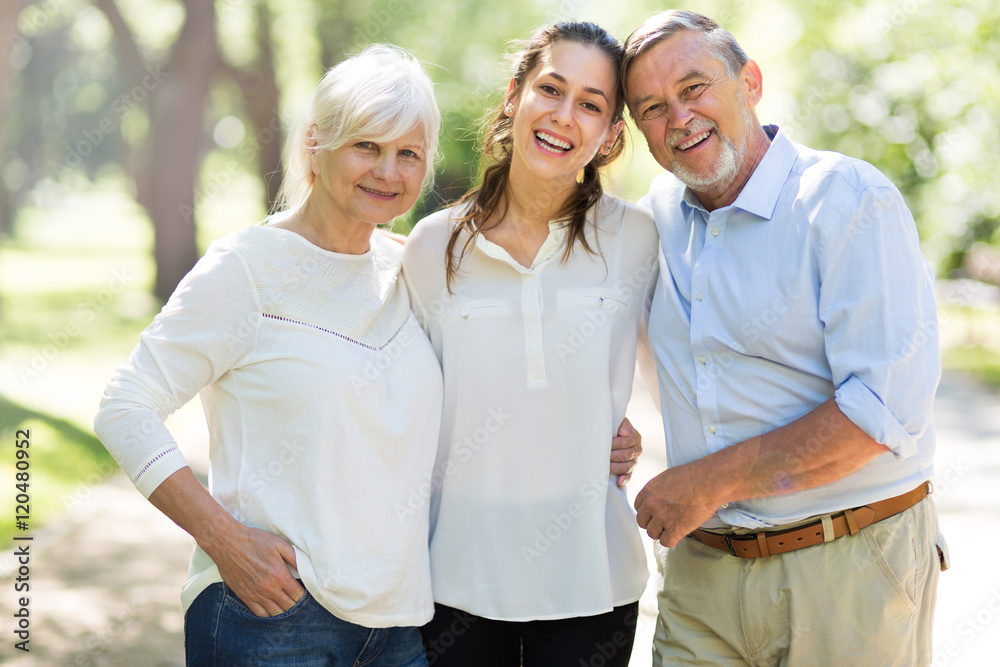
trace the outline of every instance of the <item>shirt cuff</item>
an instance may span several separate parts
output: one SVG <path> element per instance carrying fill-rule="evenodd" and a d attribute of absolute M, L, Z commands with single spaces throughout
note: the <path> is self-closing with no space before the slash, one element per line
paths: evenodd
<path fill-rule="evenodd" d="M 917 442 L 900 423 L 877 395 L 856 376 L 852 375 L 835 391 L 835 399 L 838 406 L 848 419 L 864 431 L 875 440 L 889 449 L 897 459 L 905 459 L 917 453 Z"/>
<path fill-rule="evenodd" d="M 188 465 L 183 455 L 176 446 L 172 445 L 171 447 L 160 452 L 144 466 L 132 481 L 138 490 L 148 499 L 155 489 L 172 474 Z"/>

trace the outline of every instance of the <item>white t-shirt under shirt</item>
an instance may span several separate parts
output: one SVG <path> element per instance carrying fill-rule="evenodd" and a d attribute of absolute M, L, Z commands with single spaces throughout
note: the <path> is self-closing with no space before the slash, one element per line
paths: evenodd
<path fill-rule="evenodd" d="M 94 429 L 145 497 L 186 463 L 162 420 L 201 391 L 210 433 L 210 492 L 241 523 L 280 535 L 295 547 L 298 576 L 312 596 L 337 617 L 371 628 L 427 623 L 433 612 L 427 551 L 429 503 L 413 505 L 411 496 L 431 474 L 437 445 L 442 390 L 440 368 L 426 337 L 410 311 L 405 285 L 398 279 L 403 248 L 375 232 L 370 251 L 362 255 L 338 254 L 321 249 L 293 231 L 259 225 L 217 240 L 182 282 L 109 383 Z M 216 566 L 201 549 L 196 547 L 182 599 L 185 611 L 205 587 L 221 580 Z"/>
<path fill-rule="evenodd" d="M 450 295 L 445 283 L 445 249 L 452 230 L 455 209 L 443 210 L 421 221 L 411 235 L 404 256 L 404 275 L 410 287 L 411 303 L 443 365 L 445 396 L 439 454 L 434 477 L 435 505 L 432 509 L 431 562 L 435 601 L 481 616 L 516 621 L 595 615 L 638 600 L 647 580 L 646 560 L 630 502 L 609 473 L 610 446 L 629 401 L 635 367 L 637 338 L 644 329 L 644 314 L 656 280 L 657 234 L 648 211 L 605 196 L 588 224 L 587 239 L 598 254 L 592 256 L 577 243 L 567 263 L 562 258 L 568 231 L 562 222 L 551 221 L 549 235 L 530 268 L 521 267 L 504 249 L 479 235 L 472 252 L 463 259 Z"/>

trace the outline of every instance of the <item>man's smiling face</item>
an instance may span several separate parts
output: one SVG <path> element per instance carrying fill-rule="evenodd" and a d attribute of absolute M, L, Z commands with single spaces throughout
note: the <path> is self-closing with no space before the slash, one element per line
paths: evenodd
<path fill-rule="evenodd" d="M 760 97 L 759 71 L 751 61 L 735 79 L 730 77 L 725 66 L 706 45 L 698 32 L 682 31 L 656 44 L 636 59 L 628 71 L 626 86 L 629 106 L 650 151 L 659 164 L 673 173 L 697 194 L 703 193 L 714 197 L 747 180 L 748 148 L 755 128 L 759 131 L 752 109 Z"/>

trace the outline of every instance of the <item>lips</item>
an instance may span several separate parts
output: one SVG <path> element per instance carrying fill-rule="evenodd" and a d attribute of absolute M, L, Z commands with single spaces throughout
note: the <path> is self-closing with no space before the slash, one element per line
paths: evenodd
<path fill-rule="evenodd" d="M 714 129 L 710 128 L 689 135 L 681 142 L 675 145 L 675 149 L 681 151 L 686 151 L 699 145 L 710 137 Z"/>
<path fill-rule="evenodd" d="M 362 190 L 372 196 L 383 199 L 391 199 L 400 193 L 392 192 L 382 191 L 375 189 L 369 188 L 362 186 L 357 186 Z"/>
<path fill-rule="evenodd" d="M 535 131 L 535 137 L 539 145 L 546 151 L 559 154 L 563 154 L 573 149 L 573 144 L 567 140 L 561 138 L 548 132 L 542 131 Z"/>

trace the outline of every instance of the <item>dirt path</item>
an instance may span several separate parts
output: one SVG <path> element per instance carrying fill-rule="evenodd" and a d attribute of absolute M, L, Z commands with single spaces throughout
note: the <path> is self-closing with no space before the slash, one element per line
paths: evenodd
<path fill-rule="evenodd" d="M 97 487 L 80 487 L 74 509 L 35 534 L 31 548 L 31 654 L 13 649 L 11 610 L 15 564 L 11 551 L 0 555 L 0 606 L 2 610 L 0 662 L 13 665 L 61 665 L 170 666 L 183 664 L 183 620 L 178 599 L 192 545 L 189 537 L 143 500 L 120 471 Z M 951 549 L 953 568 L 940 579 L 933 667 L 992 665 L 1000 648 L 1000 570 L 994 566 L 994 556 L 1000 549 L 1000 394 L 982 389 L 961 376 L 947 375 L 942 383 L 935 413 L 940 439 L 935 497 Z M 663 439 L 658 433 L 658 418 L 639 382 L 628 415 L 644 435 L 646 453 L 630 487 L 633 494 L 664 466 Z M 650 665 L 648 648 L 655 616 L 655 573 L 640 607 L 643 611 L 632 666 Z M 204 469 L 203 428 L 196 408 L 179 419 L 195 469 Z"/>

